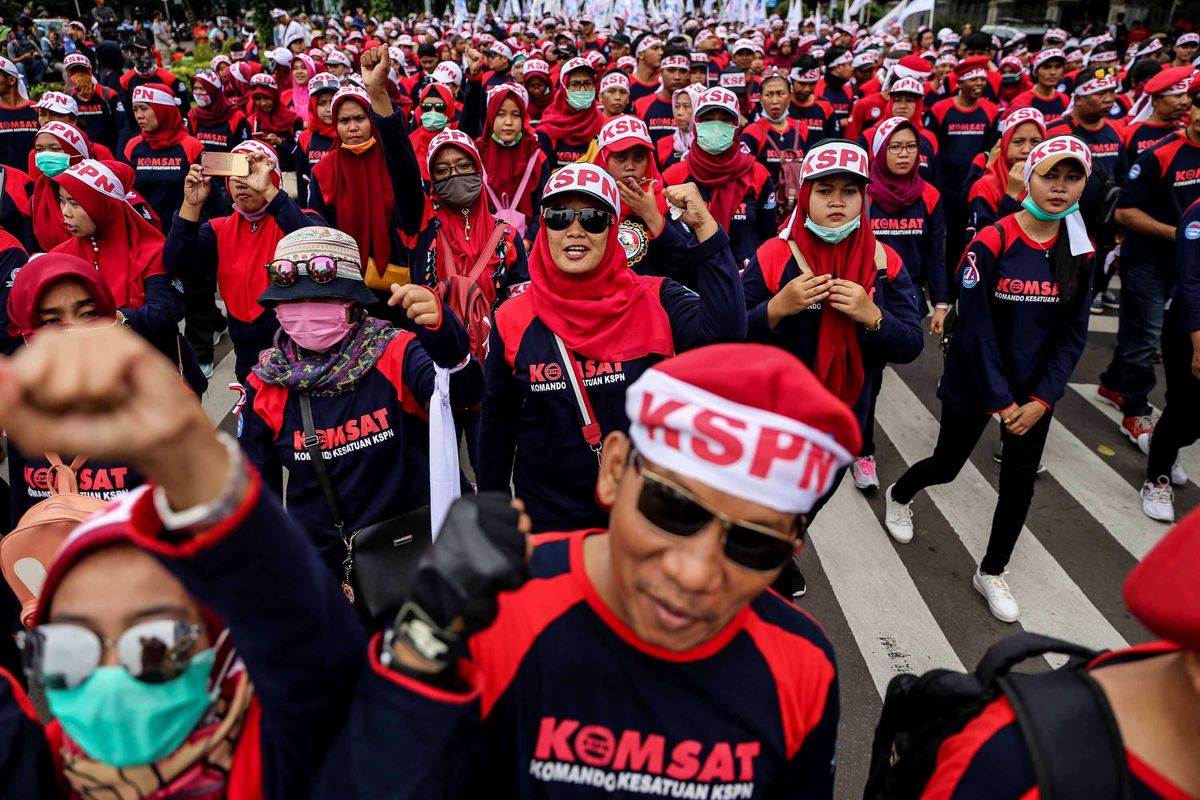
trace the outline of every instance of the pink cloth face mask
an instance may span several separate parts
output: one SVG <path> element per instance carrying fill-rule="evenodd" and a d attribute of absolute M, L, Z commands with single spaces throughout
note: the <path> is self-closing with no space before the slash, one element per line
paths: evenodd
<path fill-rule="evenodd" d="M 352 327 L 347 311 L 353 303 L 346 301 L 333 303 L 309 300 L 278 303 L 274 310 L 284 331 L 299 347 L 316 352 L 326 352 L 342 341 Z"/>

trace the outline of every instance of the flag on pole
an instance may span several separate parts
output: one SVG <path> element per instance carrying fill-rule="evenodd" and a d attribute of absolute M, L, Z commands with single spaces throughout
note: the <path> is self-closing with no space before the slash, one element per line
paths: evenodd
<path fill-rule="evenodd" d="M 909 4 L 909 0 L 900 0 L 902 1 L 890 10 L 879 20 L 871 26 L 870 30 L 874 33 L 878 33 L 887 31 L 892 22 L 896 20 L 902 14 Z"/>

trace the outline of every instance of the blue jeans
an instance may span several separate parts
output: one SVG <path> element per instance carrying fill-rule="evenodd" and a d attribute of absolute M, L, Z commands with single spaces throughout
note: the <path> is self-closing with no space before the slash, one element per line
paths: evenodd
<path fill-rule="evenodd" d="M 1146 416 L 1151 410 L 1147 397 L 1156 385 L 1155 356 L 1158 350 L 1162 331 L 1167 287 L 1161 267 L 1151 264 L 1122 264 L 1120 268 L 1121 293 L 1117 347 L 1110 365 L 1101 376 L 1101 383 L 1121 395 L 1124 401 L 1122 413 L 1126 416 Z"/>
<path fill-rule="evenodd" d="M 47 68 L 47 64 L 45 60 L 36 59 L 16 64 L 19 72 L 23 78 L 27 87 L 29 87 L 41 82 L 45 74 Z"/>

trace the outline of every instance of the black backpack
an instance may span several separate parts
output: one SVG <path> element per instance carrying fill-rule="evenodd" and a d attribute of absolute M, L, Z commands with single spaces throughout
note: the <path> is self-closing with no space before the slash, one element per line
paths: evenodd
<path fill-rule="evenodd" d="M 1129 772 L 1121 736 L 1105 695 L 1084 667 L 1100 654 L 1087 648 L 1038 634 L 1023 633 L 1004 638 L 989 649 L 972 674 L 937 668 L 920 676 L 905 673 L 892 679 L 887 688 L 881 719 L 876 729 L 864 800 L 906 800 L 920 797 L 935 769 L 939 746 L 949 737 L 958 733 L 990 703 L 1004 695 L 1010 700 L 1036 774 L 1042 800 L 1128 800 L 1131 795 Z M 1019 663 L 1051 653 L 1069 656 L 1068 664 L 1051 671 L 1032 674 L 1010 672 Z"/>

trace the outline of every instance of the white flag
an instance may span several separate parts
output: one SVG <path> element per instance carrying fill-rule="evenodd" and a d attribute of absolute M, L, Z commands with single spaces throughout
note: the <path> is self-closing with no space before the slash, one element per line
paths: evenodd
<path fill-rule="evenodd" d="M 906 20 L 910 17 L 918 14 L 929 13 L 931 16 L 934 9 L 934 0 L 911 0 L 898 18 L 898 22 L 903 26 Z"/>

